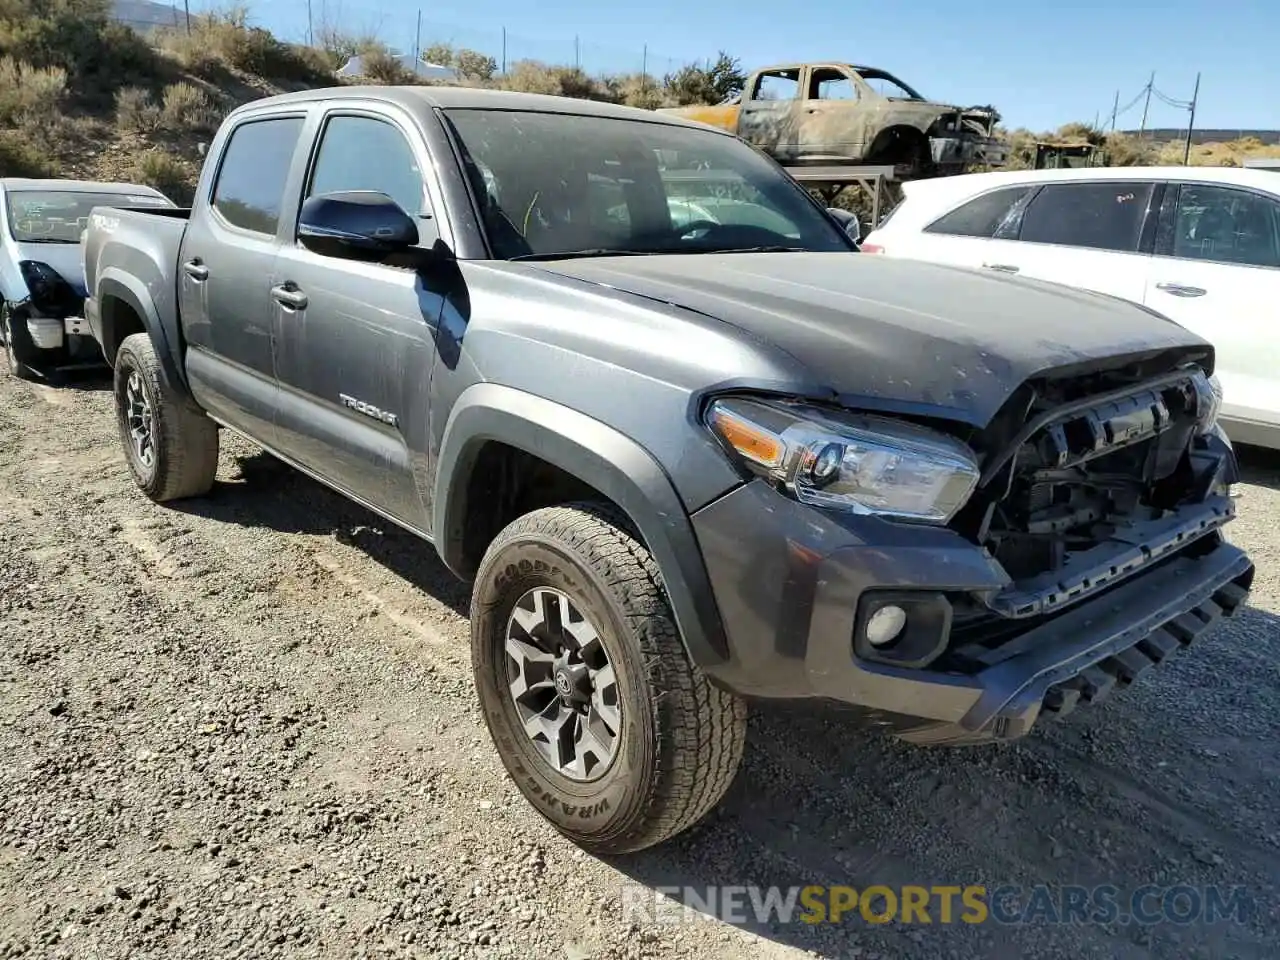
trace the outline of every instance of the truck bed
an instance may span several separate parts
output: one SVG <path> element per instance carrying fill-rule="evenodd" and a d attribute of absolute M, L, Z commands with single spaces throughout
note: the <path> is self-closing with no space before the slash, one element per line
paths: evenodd
<path fill-rule="evenodd" d="M 103 348 L 110 363 L 118 344 L 113 342 L 110 317 L 105 317 L 97 298 L 115 297 L 141 314 L 143 303 L 152 302 L 158 322 L 174 361 L 180 356 L 180 321 L 177 302 L 179 258 L 183 240 L 191 212 L 189 208 L 138 208 L 96 207 L 91 211 L 89 226 L 84 235 L 84 263 L 86 288 L 92 293 L 86 304 L 86 316 L 93 336 Z"/>

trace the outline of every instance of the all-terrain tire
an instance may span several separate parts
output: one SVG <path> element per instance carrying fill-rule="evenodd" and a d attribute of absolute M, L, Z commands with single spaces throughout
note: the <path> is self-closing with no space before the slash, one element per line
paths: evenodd
<path fill-rule="evenodd" d="M 585 849 L 604 854 L 628 853 L 661 843 L 692 826 L 720 801 L 736 774 L 744 745 L 747 713 L 744 701 L 712 685 L 688 658 L 666 598 L 657 565 L 617 511 L 604 505 L 580 503 L 541 509 L 517 518 L 496 537 L 482 560 L 473 588 L 471 624 L 474 679 L 487 725 L 505 767 L 523 794 L 554 826 Z M 509 689 L 509 660 L 505 652 L 508 622 L 519 599 L 538 587 L 561 591 L 593 624 L 613 668 L 622 718 L 617 751 L 602 778 L 586 784 L 565 776 L 541 754 L 525 731 Z"/>
<path fill-rule="evenodd" d="M 136 484 L 151 499 L 160 502 L 203 495 L 211 489 L 215 480 L 219 445 L 217 424 L 169 386 L 149 337 L 142 333 L 128 336 L 118 348 L 114 370 L 114 395 L 119 433 L 129 470 Z M 139 389 L 149 409 L 150 463 L 136 445 L 130 419 Z"/>

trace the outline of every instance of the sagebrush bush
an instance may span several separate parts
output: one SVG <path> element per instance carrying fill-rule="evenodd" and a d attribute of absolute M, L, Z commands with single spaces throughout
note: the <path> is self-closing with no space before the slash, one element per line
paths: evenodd
<path fill-rule="evenodd" d="M 51 120 L 57 116 L 58 106 L 66 90 L 67 76 L 63 69 L 54 67 L 38 68 L 4 55 L 0 60 L 0 123 L 15 126 Z"/>
<path fill-rule="evenodd" d="M 20 130 L 0 130 L 0 177 L 52 177 L 57 175 L 59 167 L 55 159 L 50 157 L 47 150 L 42 149 L 36 145 Z"/>
<path fill-rule="evenodd" d="M 189 165 L 175 155 L 159 149 L 150 149 L 137 156 L 133 165 L 133 176 L 137 181 L 159 190 L 176 202 L 184 204 L 189 202 L 192 194 L 195 177 L 194 172 Z"/>
<path fill-rule="evenodd" d="M 385 47 L 364 50 L 360 53 L 363 77 L 375 83 L 385 85 L 400 85 L 417 83 L 419 78 L 404 66 L 402 62 Z"/>
<path fill-rule="evenodd" d="M 159 127 L 161 120 L 161 108 L 155 104 L 150 92 L 143 88 L 134 86 L 129 86 L 120 89 L 116 94 L 115 101 L 116 128 L 123 133 L 150 133 Z"/>
<path fill-rule="evenodd" d="M 191 130 L 195 131 L 208 130 L 216 126 L 218 121 L 209 98 L 199 87 L 187 82 L 179 82 L 168 86 L 163 90 L 161 114 L 164 125 L 174 131 Z"/>
<path fill-rule="evenodd" d="M 0 56 L 12 56 L 38 67 L 65 70 L 68 87 L 73 93 L 88 97 L 109 96 L 120 84 L 154 74 L 158 67 L 157 55 L 139 34 L 112 19 L 110 0 L 0 0 Z"/>

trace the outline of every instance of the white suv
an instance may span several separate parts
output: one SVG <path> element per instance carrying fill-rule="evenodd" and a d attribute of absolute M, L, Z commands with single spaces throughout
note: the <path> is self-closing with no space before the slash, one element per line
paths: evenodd
<path fill-rule="evenodd" d="M 1280 448 L 1280 171 L 1189 167 L 1132 167 L 1015 171 L 936 178 L 905 183 L 903 201 L 880 226 L 866 236 L 861 252 L 931 261 L 1051 281 L 1121 297 L 1150 307 L 1214 343 L 1224 399 L 1222 421 L 1232 440 Z M 1071 331 L 1053 330 L 1045 335 L 1068 339 Z"/>

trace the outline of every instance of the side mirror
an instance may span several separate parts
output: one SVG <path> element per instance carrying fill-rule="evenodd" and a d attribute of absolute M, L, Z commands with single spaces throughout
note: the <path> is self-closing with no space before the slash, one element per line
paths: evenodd
<path fill-rule="evenodd" d="M 849 211 L 837 208 L 828 208 L 827 212 L 836 222 L 856 245 L 861 242 L 861 226 L 856 215 Z"/>
<path fill-rule="evenodd" d="M 298 225 L 298 238 L 304 247 L 322 255 L 361 260 L 377 261 L 415 246 L 419 241 L 418 229 L 412 217 L 387 195 L 374 191 L 351 191 L 316 195 L 307 199 L 301 208 Z"/>

